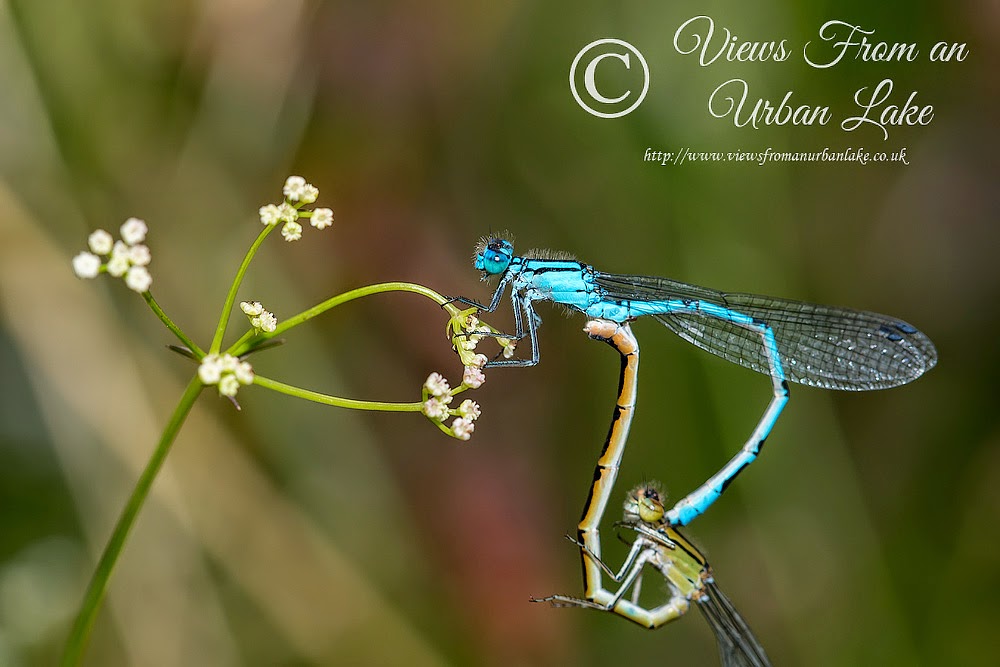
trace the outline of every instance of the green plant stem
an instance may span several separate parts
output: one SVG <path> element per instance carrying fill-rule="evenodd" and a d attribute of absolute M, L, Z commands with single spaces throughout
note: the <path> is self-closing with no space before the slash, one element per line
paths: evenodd
<path fill-rule="evenodd" d="M 254 329 L 250 329 L 241 336 L 230 348 L 230 350 L 245 348 L 249 347 L 247 344 L 252 340 L 257 339 L 257 333 Z"/>
<path fill-rule="evenodd" d="M 407 282 L 388 282 L 361 287 L 330 298 L 305 311 L 290 318 L 278 325 L 275 331 L 263 335 L 262 337 L 268 338 L 280 335 L 286 330 L 304 322 L 332 308 L 352 300 L 381 293 L 400 291 L 416 293 L 426 297 L 449 309 L 454 309 L 453 315 L 459 311 L 452 305 L 449 299 L 430 289 L 421 285 Z"/>
<path fill-rule="evenodd" d="M 74 667 L 80 663 L 96 616 L 104 597 L 108 582 L 137 516 L 148 496 L 153 483 L 181 427 L 203 387 L 196 375 L 188 385 L 164 430 L 152 455 L 136 484 L 118 520 L 93 574 L 68 639 L 61 663 L 62 667 Z"/>
<path fill-rule="evenodd" d="M 157 316 L 172 333 L 193 353 L 200 359 L 204 356 L 204 352 L 170 319 L 155 300 L 150 291 L 146 291 L 142 295 L 144 299 Z"/>
<path fill-rule="evenodd" d="M 272 338 L 280 335 L 289 329 L 323 313 L 332 308 L 352 300 L 376 294 L 398 291 L 409 292 L 419 294 L 434 301 L 445 308 L 453 318 L 461 310 L 452 304 L 450 299 L 422 285 L 405 282 L 389 282 L 361 287 L 330 298 L 280 323 L 275 331 L 261 334 L 250 340 L 243 338 L 235 345 L 230 348 L 229 353 L 235 356 L 239 356 L 245 353 L 249 347 L 248 343 Z"/>
<path fill-rule="evenodd" d="M 391 402 L 367 401 L 338 397 L 307 390 L 264 377 L 257 374 L 254 379 L 254 384 L 263 388 L 269 389 L 292 396 L 327 405 L 352 409 L 375 411 L 402 412 L 420 412 L 422 408 L 422 402 L 401 403 Z"/>
<path fill-rule="evenodd" d="M 221 348 L 222 341 L 239 287 L 253 257 L 266 237 L 275 229 L 277 225 L 266 225 L 248 250 L 239 268 L 231 286 L 222 310 L 218 326 L 212 341 L 209 352 L 218 353 Z"/>

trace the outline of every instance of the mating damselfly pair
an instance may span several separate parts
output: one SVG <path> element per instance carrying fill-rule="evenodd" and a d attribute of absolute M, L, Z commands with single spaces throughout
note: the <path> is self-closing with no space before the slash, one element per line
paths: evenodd
<path fill-rule="evenodd" d="M 480 241 L 473 263 L 485 278 L 499 275 L 500 281 L 489 304 L 460 300 L 490 312 L 495 311 L 509 286 L 516 331 L 501 336 L 517 340 L 529 338 L 532 356 L 526 359 L 496 359 L 487 366 L 527 366 L 539 363 L 537 332 L 541 319 L 534 310 L 534 301 L 552 301 L 590 316 L 621 323 L 649 315 L 686 340 L 715 355 L 771 377 L 773 395 L 766 410 L 740 451 L 704 484 L 674 505 L 665 517 L 669 525 L 685 525 L 708 509 L 738 474 L 755 460 L 789 398 L 788 381 L 819 388 L 858 391 L 895 387 L 914 380 L 936 364 L 938 354 L 928 337 L 906 321 L 877 313 L 742 293 L 726 293 L 665 278 L 606 273 L 561 253 L 537 251 L 517 257 L 509 240 L 492 236 Z"/>
<path fill-rule="evenodd" d="M 639 360 L 639 346 L 628 324 L 619 324 L 606 320 L 592 320 L 583 329 L 592 339 L 605 342 L 618 351 L 622 359 L 618 381 L 619 388 L 610 427 L 593 476 L 593 482 L 578 525 L 577 538 L 568 538 L 580 548 L 584 579 L 584 597 L 557 595 L 532 600 L 536 602 L 549 602 L 556 606 L 575 606 L 612 612 L 651 630 L 681 618 L 693 602 L 703 614 L 715 635 L 723 667 L 766 667 L 770 664 L 765 652 L 745 621 L 718 587 L 707 561 L 698 549 L 675 529 L 664 522 L 665 512 L 662 492 L 652 484 L 642 484 L 627 495 L 623 520 L 617 524 L 632 529 L 636 535 L 628 555 L 617 574 L 602 561 L 602 547 L 599 527 L 610 498 L 622 460 L 636 403 Z M 656 569 L 663 577 L 670 597 L 652 609 L 642 606 L 639 599 L 646 566 Z M 617 592 L 603 588 L 602 571 L 619 585 Z"/>
<path fill-rule="evenodd" d="M 715 631 L 724 665 L 767 665 L 767 658 L 746 624 L 715 584 L 703 555 L 675 530 L 705 512 L 739 473 L 755 460 L 789 397 L 788 380 L 821 388 L 861 391 L 894 387 L 914 380 L 936 364 L 937 352 L 927 336 L 905 321 L 875 313 L 742 293 L 724 293 L 664 278 L 604 273 L 561 253 L 538 251 L 515 256 L 511 241 L 495 237 L 484 239 L 476 250 L 475 265 L 486 277 L 501 276 L 489 305 L 461 300 L 490 312 L 495 311 L 509 285 L 516 330 L 501 337 L 530 340 L 531 356 L 527 359 L 496 359 L 489 366 L 528 366 L 538 363 L 537 329 L 542 321 L 533 308 L 534 301 L 552 301 L 598 319 L 587 324 L 592 337 L 610 343 L 623 357 L 619 399 L 579 527 L 577 543 L 584 559 L 584 599 L 554 595 L 540 601 L 610 610 L 647 627 L 657 627 L 683 614 L 689 601 L 696 600 Z M 624 524 L 637 532 L 629 556 L 619 572 L 614 574 L 601 560 L 599 526 L 618 471 L 634 406 L 638 348 L 627 322 L 649 314 L 689 342 L 727 360 L 771 376 L 773 396 L 761 419 L 739 452 L 720 471 L 666 512 L 658 491 L 642 486 L 628 496 Z M 662 572 L 672 593 L 667 603 L 649 611 L 637 604 L 642 571 L 647 564 Z M 601 584 L 602 569 L 621 585 L 617 592 L 606 591 Z M 630 601 L 623 598 L 629 587 L 634 591 Z"/>

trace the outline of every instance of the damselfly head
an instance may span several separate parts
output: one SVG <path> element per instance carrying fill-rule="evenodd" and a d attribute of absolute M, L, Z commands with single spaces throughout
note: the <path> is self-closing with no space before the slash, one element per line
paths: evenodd
<path fill-rule="evenodd" d="M 645 523 L 656 524 L 662 519 L 665 513 L 664 504 L 665 495 L 656 483 L 644 483 L 630 491 L 624 504 L 625 516 L 625 521 L 640 521 Z"/>
<path fill-rule="evenodd" d="M 477 245 L 474 260 L 475 268 L 487 275 L 497 275 L 506 271 L 513 257 L 513 244 L 505 238 L 494 236 L 482 238 Z"/>

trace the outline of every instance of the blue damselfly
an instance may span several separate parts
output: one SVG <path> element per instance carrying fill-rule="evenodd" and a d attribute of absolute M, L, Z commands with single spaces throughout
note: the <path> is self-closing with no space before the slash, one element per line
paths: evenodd
<path fill-rule="evenodd" d="M 489 312 L 495 311 L 506 289 L 510 287 L 516 331 L 500 337 L 530 340 L 530 359 L 496 359 L 487 366 L 526 366 L 538 363 L 537 329 L 541 321 L 532 304 L 537 301 L 550 301 L 582 312 L 589 316 L 621 323 L 649 315 L 686 340 L 718 356 L 771 377 L 773 397 L 741 451 L 703 485 L 677 503 L 665 516 L 669 525 L 685 525 L 708 509 L 740 471 L 755 460 L 789 397 L 788 381 L 821 388 L 858 391 L 894 387 L 914 380 L 936 364 L 937 352 L 928 337 L 905 321 L 876 313 L 741 293 L 725 293 L 664 278 L 605 273 L 561 253 L 534 251 L 517 257 L 509 240 L 490 236 L 479 244 L 473 261 L 485 278 L 498 275 L 501 280 L 488 305 L 460 299 Z"/>

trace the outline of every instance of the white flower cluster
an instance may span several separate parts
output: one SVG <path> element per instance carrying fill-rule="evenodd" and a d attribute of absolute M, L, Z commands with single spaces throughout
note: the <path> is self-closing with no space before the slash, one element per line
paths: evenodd
<path fill-rule="evenodd" d="M 270 333 L 275 331 L 277 326 L 277 321 L 273 313 L 265 310 L 261 303 L 244 301 L 239 304 L 242 310 L 248 317 L 251 325 L 255 330 Z"/>
<path fill-rule="evenodd" d="M 143 244 L 148 228 L 145 222 L 137 218 L 129 218 L 120 228 L 122 240 L 115 241 L 110 233 L 102 229 L 95 230 L 88 238 L 89 251 L 84 251 L 75 256 L 72 261 L 74 271 L 79 278 L 93 279 L 103 271 L 116 278 L 124 277 L 126 285 L 135 292 L 143 293 L 149 290 L 152 278 L 147 267 L 151 260 L 151 254 L 148 247 Z"/>
<path fill-rule="evenodd" d="M 308 183 L 301 176 L 291 176 L 286 179 L 283 189 L 285 201 L 279 205 L 270 204 L 263 206 L 259 209 L 261 224 L 273 226 L 283 222 L 281 233 L 285 240 L 291 242 L 301 239 L 303 228 L 298 221 L 299 217 L 309 218 L 311 226 L 321 230 L 333 225 L 333 211 L 328 208 L 317 208 L 311 211 L 300 211 L 301 206 L 313 203 L 317 200 L 319 192 L 316 187 Z"/>
<path fill-rule="evenodd" d="M 485 379 L 482 374 L 481 368 L 474 368 L 478 375 L 478 382 L 475 386 L 463 381 L 463 387 L 453 391 L 445 378 L 437 373 L 430 373 L 423 386 L 424 401 L 422 409 L 423 414 L 433 421 L 440 425 L 443 429 L 454 437 L 463 440 L 469 440 L 474 430 L 474 422 L 481 414 L 480 406 L 474 401 L 466 399 L 455 409 L 447 407 L 452 401 L 456 392 L 469 388 L 477 388 Z M 444 421 L 453 416 L 455 417 L 450 426 L 445 426 Z M 466 376 L 469 376 L 469 367 L 466 367 Z M 487 361 L 483 355 L 482 363 Z"/>
<path fill-rule="evenodd" d="M 218 391 L 221 396 L 234 397 L 241 385 L 251 385 L 254 380 L 254 374 L 250 364 L 234 356 L 227 354 L 209 354 L 202 359 L 198 371 L 199 378 L 206 385 L 218 385 Z"/>

